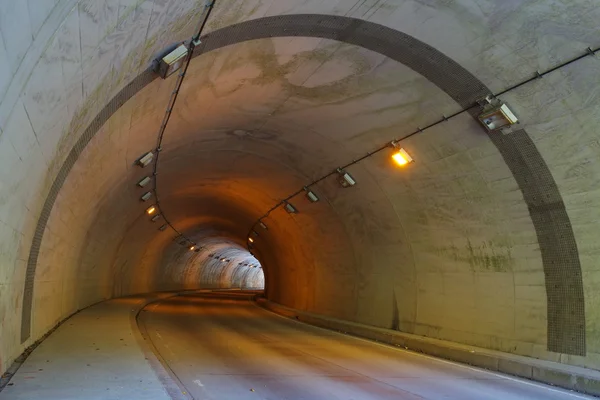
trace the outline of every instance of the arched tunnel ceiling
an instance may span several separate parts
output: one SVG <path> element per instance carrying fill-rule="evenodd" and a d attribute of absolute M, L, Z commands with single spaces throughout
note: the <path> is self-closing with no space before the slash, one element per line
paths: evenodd
<path fill-rule="evenodd" d="M 572 213 L 590 218 L 577 203 L 578 189 L 556 156 L 563 146 L 577 146 L 572 138 L 558 145 L 544 135 L 559 128 L 573 133 L 572 116 L 597 109 L 597 95 L 585 85 L 597 69 L 597 60 L 590 58 L 502 96 L 517 112 L 523 124 L 510 134 L 490 135 L 466 112 L 402 142 L 417 161 L 407 169 L 395 169 L 385 151 L 349 168 L 359 185 L 343 190 L 332 176 L 313 187 L 322 201 L 313 205 L 300 195 L 291 201 L 301 212 L 290 216 L 279 207 L 264 221 L 270 229 L 259 232 L 254 251 L 265 268 L 269 298 L 290 306 L 378 326 L 551 359 L 552 352 L 570 354 L 572 364 L 596 365 L 580 356 L 596 354 L 599 340 L 593 332 L 597 316 L 584 313 L 596 299 L 584 290 L 585 278 L 593 269 L 593 252 L 580 257 L 582 233 L 590 228 L 572 223 Z M 248 231 L 268 209 L 309 182 L 385 143 L 468 107 L 484 95 L 497 92 L 579 54 L 588 46 L 596 47 L 598 30 L 591 17 L 597 9 L 575 10 L 560 2 L 551 2 L 556 10 L 493 2 L 478 9 L 459 3 L 448 5 L 390 1 L 368 10 L 358 5 L 305 2 L 288 11 L 283 4 L 244 4 L 235 10 L 220 2 L 189 70 L 163 143 L 157 178 L 162 211 L 173 225 L 197 242 L 221 235 L 243 247 Z M 62 139 L 50 170 L 57 175 L 40 216 L 28 259 L 21 335 L 28 338 L 32 316 L 36 335 L 72 310 L 106 297 L 171 287 L 156 277 L 169 275 L 187 250 L 175 244 L 172 231 L 158 231 L 163 222 L 150 223 L 143 210 L 150 204 L 137 201 L 144 191 L 134 184 L 151 171 L 134 166 L 137 158 L 154 147 L 157 133 L 173 84 L 173 78 L 162 81 L 146 70 L 135 77 L 123 64 L 112 72 L 113 90 L 131 82 L 119 93 L 104 90 L 106 108 L 85 108 Z M 581 18 L 578 32 L 558 33 L 546 20 L 564 27 L 575 12 Z M 588 122 L 577 119 L 584 126 L 578 137 L 590 142 L 595 137 Z M 54 296 L 62 296 L 61 304 L 49 313 L 40 306 Z M 78 288 L 72 292 L 55 288 L 58 280 Z M 522 27 L 539 21 L 533 32 Z M 183 41 L 192 34 L 170 38 Z"/>

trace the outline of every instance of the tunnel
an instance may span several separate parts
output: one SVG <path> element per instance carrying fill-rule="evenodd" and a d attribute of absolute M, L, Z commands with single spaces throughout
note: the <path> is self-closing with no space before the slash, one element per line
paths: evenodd
<path fill-rule="evenodd" d="M 514 392 L 472 384 L 459 398 L 583 398 L 600 394 L 599 236 L 600 176 L 599 4 L 583 0 L 359 0 L 212 0 L 30 0 L 0 3 L 0 374 L 0 399 L 33 399 L 40 390 L 48 398 L 93 398 L 93 390 L 109 391 L 111 398 L 142 398 L 135 390 L 143 381 L 146 398 L 244 398 L 323 398 L 435 398 L 452 387 L 421 387 L 405 376 L 382 382 L 353 364 L 342 368 L 357 374 L 319 386 L 325 377 L 341 373 L 314 361 L 336 363 L 355 357 L 379 372 L 454 369 L 505 382 Z M 233 343 L 244 345 L 244 377 L 233 382 L 192 377 L 175 352 L 203 372 L 206 365 L 229 365 Z M 271 360 L 276 352 L 279 362 L 259 374 L 282 373 L 278 379 L 251 380 L 251 359 Z M 294 359 L 308 375 L 309 364 L 324 374 L 292 382 Z M 68 394 L 67 381 L 85 373 L 80 396 Z M 294 341 L 322 346 L 325 352 L 305 360 L 308 350 Z M 101 375 L 124 368 L 114 379 Z"/>

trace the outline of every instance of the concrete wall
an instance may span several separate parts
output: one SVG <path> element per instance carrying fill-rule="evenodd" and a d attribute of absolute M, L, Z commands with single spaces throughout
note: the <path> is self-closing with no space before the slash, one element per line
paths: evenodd
<path fill-rule="evenodd" d="M 290 201 L 301 211 L 293 216 L 278 208 L 264 220 L 269 229 L 259 232 L 254 251 L 264 268 L 268 298 L 290 307 L 384 328 L 598 369 L 600 345 L 596 294 L 598 182 L 600 159 L 596 121 L 600 102 L 595 84 L 599 65 L 596 57 L 589 57 L 503 95 L 520 118 L 535 150 L 519 169 L 497 142 L 523 136 L 489 137 L 467 112 L 402 142 L 417 161 L 405 169 L 396 169 L 385 151 L 349 168 L 359 185 L 343 190 L 332 176 L 313 187 L 322 200 L 312 205 L 301 194 Z M 207 30 L 216 32 L 193 61 L 163 143 L 158 179 L 162 211 L 176 227 L 200 243 L 208 238 L 225 238 L 239 248 L 245 246 L 249 229 L 271 207 L 312 180 L 392 140 L 462 109 L 466 100 L 487 89 L 495 93 L 599 45 L 597 24 L 600 8 L 586 1 L 490 2 L 382 1 L 375 3 L 312 1 L 230 1 L 218 1 Z M 106 298 L 143 291 L 198 287 L 218 275 L 218 285 L 258 283 L 259 272 L 243 272 L 234 265 L 224 269 L 173 242 L 174 232 L 157 230 L 163 222 L 150 223 L 136 181 L 150 172 L 134 165 L 136 159 L 156 145 L 156 134 L 174 82 L 156 79 L 145 71 L 157 50 L 191 36 L 203 3 L 194 1 L 114 1 L 100 3 L 93 1 L 17 2 L 0 4 L 0 288 L 0 371 L 55 323 L 80 308 Z M 352 43 L 359 29 L 350 27 L 338 40 L 288 32 L 250 41 L 229 34 L 230 45 L 221 48 L 218 28 L 263 17 L 312 13 L 360 18 L 405 33 L 391 42 L 412 44 L 444 69 L 419 69 L 418 53 L 383 54 L 379 42 Z M 555 220 L 567 221 L 574 238 L 563 258 L 578 267 L 585 301 L 579 305 L 576 286 L 567 298 L 583 312 L 572 324 L 553 324 L 556 299 L 548 294 L 547 273 L 554 259 L 547 257 L 546 238 L 534 219 L 528 192 L 548 190 L 534 185 L 542 178 L 553 183 L 565 213 Z M 556 351 L 547 338 L 557 338 L 582 323 L 575 350 Z M 473 92 L 458 94 L 448 89 L 462 72 L 473 74 Z M 314 36 L 332 21 L 297 17 Z M 24 296 L 31 293 L 31 326 L 23 326 Z M 256 24 L 244 32 L 258 36 L 266 24 Z M 535 178 L 529 186 L 524 185 L 523 171 Z M 543 165 L 527 165 L 540 154 Z M 550 172 L 537 178 L 546 164 Z M 455 64 L 429 50 L 438 50 Z M 34 279 L 26 285 L 26 270 Z"/>

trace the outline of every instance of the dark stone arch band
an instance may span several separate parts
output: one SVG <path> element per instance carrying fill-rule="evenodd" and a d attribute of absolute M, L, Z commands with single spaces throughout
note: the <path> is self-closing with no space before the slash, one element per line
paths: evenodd
<path fill-rule="evenodd" d="M 523 129 L 508 135 L 488 135 L 511 171 L 523 195 L 536 231 L 544 268 L 547 299 L 547 336 L 548 350 L 565 354 L 586 355 L 584 298 L 581 268 L 575 236 L 560 193 L 551 172 L 532 140 Z M 311 14 L 297 14 L 261 18 L 243 22 L 220 29 L 203 36 L 194 56 L 227 46 L 249 40 L 273 37 L 311 37 L 331 39 L 362 47 L 377 52 L 401 63 L 428 79 L 466 109 L 491 91 L 485 85 L 457 63 L 434 48 L 406 34 L 384 26 L 362 20 L 340 16 Z M 83 149 L 99 129 L 121 105 L 155 78 L 148 69 L 122 90 L 105 106 L 72 149 L 53 184 L 40 215 L 30 251 L 24 288 L 21 331 L 22 341 L 28 340 L 30 333 L 34 278 L 41 241 L 54 202 L 69 172 Z"/>

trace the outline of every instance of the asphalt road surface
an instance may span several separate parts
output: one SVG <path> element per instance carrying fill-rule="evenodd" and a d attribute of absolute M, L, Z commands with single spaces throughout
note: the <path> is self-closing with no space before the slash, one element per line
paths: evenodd
<path fill-rule="evenodd" d="M 181 390 L 196 399 L 219 399 L 327 400 L 416 399 L 499 399 L 504 400 L 527 399 L 587 399 L 587 396 L 422 355 L 315 327 L 282 317 L 260 308 L 241 293 L 237 296 L 230 294 L 224 299 L 216 296 L 192 295 L 176 297 L 148 306 L 140 315 L 138 321 L 141 329 L 149 338 L 159 356 L 180 382 Z"/>

